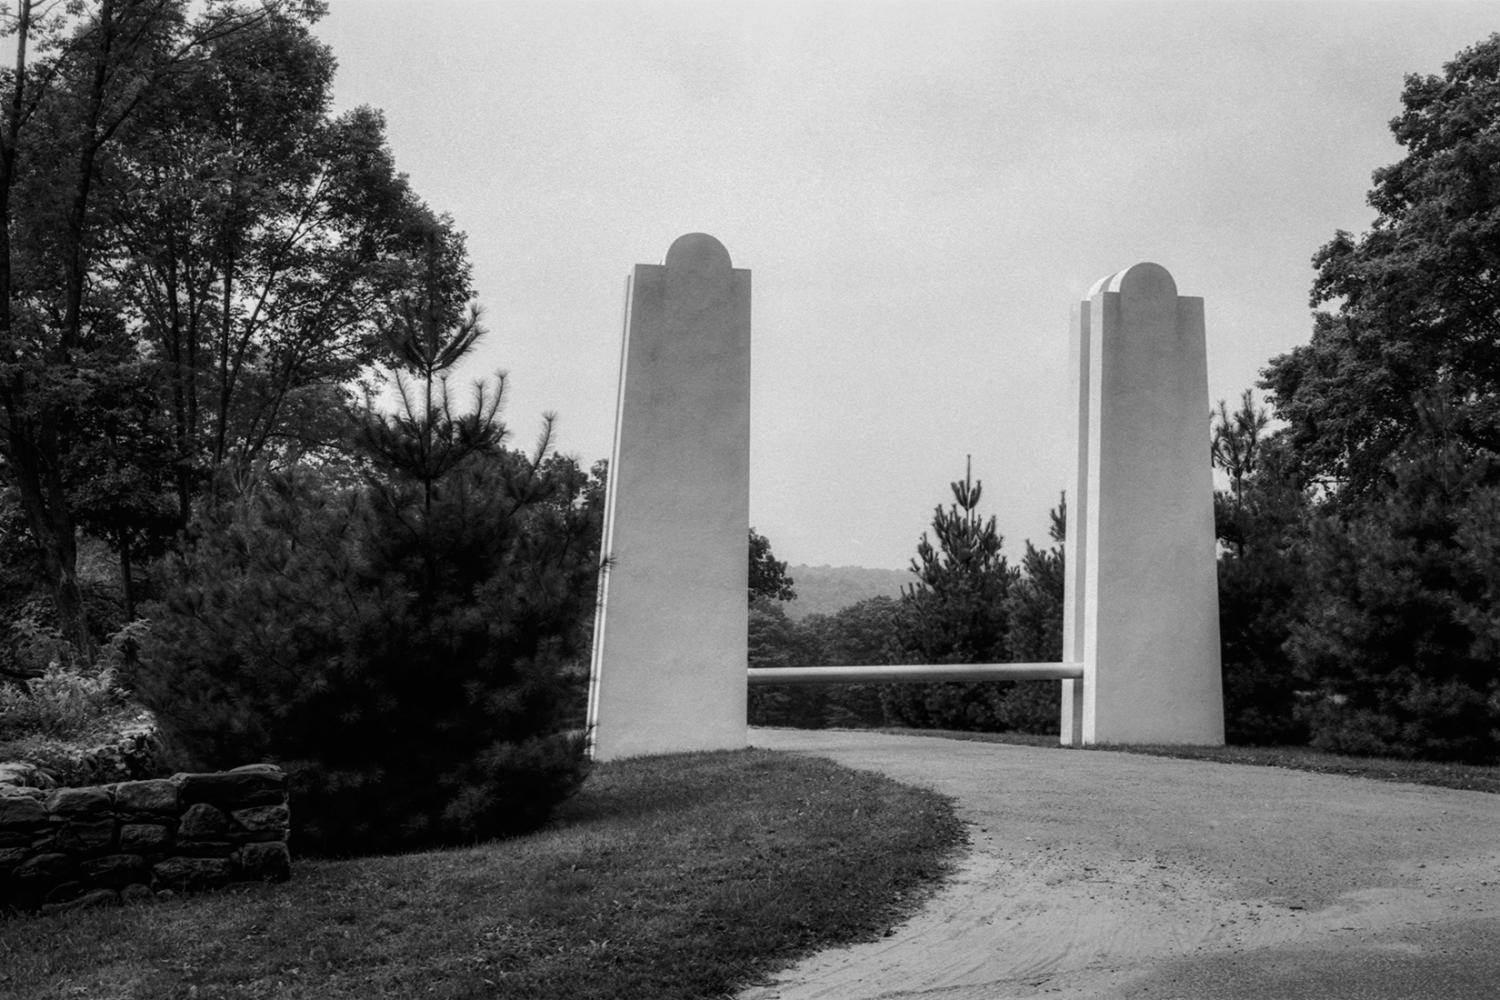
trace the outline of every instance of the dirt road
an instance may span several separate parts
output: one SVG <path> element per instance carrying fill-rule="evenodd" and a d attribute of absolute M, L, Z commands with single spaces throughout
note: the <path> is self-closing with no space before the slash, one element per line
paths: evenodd
<path fill-rule="evenodd" d="M 1093 751 L 1066 751 L 843 731 L 752 730 L 753 745 L 817 755 L 951 795 L 971 827 L 972 847 L 956 875 L 919 915 L 880 941 L 815 955 L 740 1000 L 1006 1000 L 1010 998 L 1200 1000 L 1493 1000 L 1500 995 L 1500 796 L 1291 771 Z"/>

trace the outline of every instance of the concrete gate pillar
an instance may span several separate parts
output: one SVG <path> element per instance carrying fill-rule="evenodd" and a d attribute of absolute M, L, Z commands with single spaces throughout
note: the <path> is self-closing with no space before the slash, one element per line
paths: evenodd
<path fill-rule="evenodd" d="M 661 266 L 637 265 L 629 282 L 614 451 L 610 471 L 588 714 L 596 759 L 746 746 L 750 316 L 750 272 L 733 268 L 724 246 L 708 235 L 690 234 L 675 241 Z M 1080 680 L 1063 680 L 1063 743 L 1223 743 L 1223 716 L 1202 299 L 1179 296 L 1167 270 L 1145 262 L 1099 281 L 1073 312 L 1071 376 L 1075 386 L 1076 471 L 1069 498 L 1063 665 Z"/>
<path fill-rule="evenodd" d="M 1173 277 L 1157 264 L 1141 263 L 1099 281 L 1073 312 L 1071 373 L 1075 384 L 1077 451 L 1066 544 L 1064 660 L 1085 665 L 1082 681 L 1063 681 L 1063 743 L 1222 744 L 1224 739 L 1215 542 L 1207 422 L 1209 414 L 1202 298 L 1178 296 Z"/>
<path fill-rule="evenodd" d="M 662 265 L 636 265 L 629 281 L 614 450 L 608 479 L 599 608 L 596 619 L 588 715 L 595 759 L 695 750 L 742 748 L 747 744 L 746 718 L 750 341 L 750 271 L 733 268 L 727 250 L 712 236 L 691 233 L 674 241 Z"/>

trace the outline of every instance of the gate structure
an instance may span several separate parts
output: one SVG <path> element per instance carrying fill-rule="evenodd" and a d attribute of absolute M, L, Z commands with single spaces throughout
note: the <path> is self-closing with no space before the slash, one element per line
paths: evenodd
<path fill-rule="evenodd" d="M 1211 473 L 1204 426 L 1208 405 L 1202 298 L 1180 296 L 1168 271 L 1144 262 L 1100 280 L 1073 310 L 1070 364 L 1076 444 L 1066 551 L 1064 650 L 1062 663 L 813 667 L 749 670 L 748 683 L 908 682 L 1056 679 L 1061 682 L 1061 742 L 1074 746 L 1107 743 L 1222 744 L 1223 724 Z M 661 266 L 637 265 L 629 280 L 615 440 L 610 472 L 588 714 L 595 759 L 746 746 L 750 328 L 750 273 L 733 267 L 726 249 L 710 235 L 689 233 L 674 242 Z"/>

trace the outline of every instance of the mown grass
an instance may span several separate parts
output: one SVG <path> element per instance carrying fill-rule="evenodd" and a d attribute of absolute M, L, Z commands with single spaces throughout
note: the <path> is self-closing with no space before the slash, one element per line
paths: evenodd
<path fill-rule="evenodd" d="M 1274 746 L 1229 746 L 1219 747 L 1156 745 L 1100 745 L 1089 749 L 1228 763 L 1267 766 L 1388 781 L 1412 783 L 1500 794 L 1500 767 L 1492 766 L 1386 758 L 1345 756 L 1304 747 Z M 1058 745 L 1058 737 L 1011 733 L 979 733 L 944 730 L 884 729 L 883 732 L 1064 749 Z"/>
<path fill-rule="evenodd" d="M 947 799 L 819 760 L 754 750 L 626 761 L 602 765 L 546 832 L 459 850 L 351 860 L 297 862 L 293 881 L 124 907 L 0 921 L 0 997 L 103 1000 L 198 998 L 421 998 L 716 998 L 759 980 L 804 952 L 878 935 L 922 902 L 965 837 Z"/>

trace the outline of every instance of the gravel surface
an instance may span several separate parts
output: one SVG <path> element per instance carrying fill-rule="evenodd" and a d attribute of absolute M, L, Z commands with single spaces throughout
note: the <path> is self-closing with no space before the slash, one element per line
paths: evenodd
<path fill-rule="evenodd" d="M 921 913 L 879 941 L 814 955 L 740 1000 L 1006 1000 L 1012 998 L 1199 1000 L 1493 1000 L 1500 995 L 1500 796 L 1279 769 L 1092 751 L 1070 751 L 847 731 L 751 730 L 752 745 L 816 755 L 948 794 L 971 827 L 971 849 L 952 878 Z"/>

